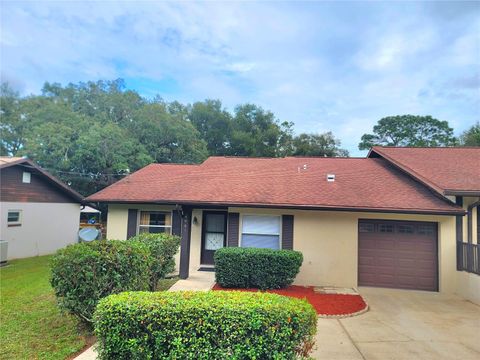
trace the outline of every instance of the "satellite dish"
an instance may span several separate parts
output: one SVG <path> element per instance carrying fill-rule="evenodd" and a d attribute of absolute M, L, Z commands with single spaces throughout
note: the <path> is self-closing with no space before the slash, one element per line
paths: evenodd
<path fill-rule="evenodd" d="M 100 232 L 98 229 L 91 227 L 86 227 L 88 228 L 84 228 L 79 231 L 79 237 L 81 241 L 84 241 L 89 242 L 94 240 L 98 238 Z"/>

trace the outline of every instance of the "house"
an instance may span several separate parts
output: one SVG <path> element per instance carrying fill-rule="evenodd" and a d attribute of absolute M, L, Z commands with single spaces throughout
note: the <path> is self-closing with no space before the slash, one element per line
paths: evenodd
<path fill-rule="evenodd" d="M 324 158 L 302 157 L 269 158 L 211 157 L 199 165 L 152 164 L 87 198 L 90 202 L 108 203 L 107 238 L 126 239 L 140 232 L 169 232 L 182 236 L 179 264 L 180 278 L 188 278 L 190 270 L 213 266 L 213 255 L 216 249 L 225 246 L 263 247 L 300 250 L 304 256 L 304 262 L 295 283 L 303 285 L 329 285 L 345 287 L 372 286 L 459 293 L 480 303 L 480 272 L 478 268 L 478 202 L 480 194 L 480 148 L 394 148 L 374 147 L 366 158 Z"/>
<path fill-rule="evenodd" d="M 80 215 L 80 207 L 83 197 L 42 169 L 27 158 L 13 157 L 0 157 L 0 202 L 1 218 L 0 239 L 8 241 L 8 259 L 23 258 L 54 253 L 56 250 L 78 241 L 78 235 Z"/>

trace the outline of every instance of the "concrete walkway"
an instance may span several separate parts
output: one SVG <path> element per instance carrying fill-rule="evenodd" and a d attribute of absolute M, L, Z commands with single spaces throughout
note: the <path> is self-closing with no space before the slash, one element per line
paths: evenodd
<path fill-rule="evenodd" d="M 167 291 L 181 291 L 185 290 L 200 291 L 206 291 L 210 290 L 213 286 L 215 281 L 215 272 L 198 271 L 194 271 L 196 272 L 191 272 L 189 278 L 186 280 L 179 280 Z M 97 359 L 97 354 L 95 350 L 95 344 L 81 354 L 74 358 L 74 360 L 93 360 Z"/>
<path fill-rule="evenodd" d="M 189 278 L 185 280 L 179 280 L 167 291 L 182 291 L 186 290 L 201 291 L 206 291 L 210 290 L 213 286 L 215 281 L 215 273 L 206 271 L 194 271 L 189 274 Z"/>
<path fill-rule="evenodd" d="M 480 307 L 458 297 L 429 292 L 372 288 L 360 288 L 360 292 L 370 306 L 370 311 L 360 316 L 338 320 L 332 319 L 318 319 L 317 350 L 311 355 L 316 359 L 335 359 L 342 360 L 359 359 L 376 360 L 445 359 L 480 359 L 480 343 L 478 339 L 480 328 Z"/>

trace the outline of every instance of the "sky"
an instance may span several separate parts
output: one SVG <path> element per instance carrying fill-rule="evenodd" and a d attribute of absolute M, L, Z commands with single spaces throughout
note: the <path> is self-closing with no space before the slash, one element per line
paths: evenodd
<path fill-rule="evenodd" d="M 457 135 L 480 119 L 480 2 L 171 2 L 66 2 L 0 2 L 0 74 L 2 82 L 7 82 L 22 94 L 38 94 L 46 81 L 67 84 L 71 82 L 124 79 L 127 87 L 147 97 L 158 95 L 168 101 L 177 100 L 188 104 L 209 98 L 219 99 L 230 112 L 238 104 L 251 102 L 273 112 L 280 121 L 295 122 L 295 132 L 321 133 L 330 130 L 354 156 L 365 155 L 357 149 L 361 135 L 370 131 L 381 117 L 404 114 L 429 115 L 449 122 Z"/>

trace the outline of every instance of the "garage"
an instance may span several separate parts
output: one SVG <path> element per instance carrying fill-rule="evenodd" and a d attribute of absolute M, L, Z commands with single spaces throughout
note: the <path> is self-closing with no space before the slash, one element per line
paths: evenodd
<path fill-rule="evenodd" d="M 429 222 L 415 222 L 380 220 L 359 220 L 358 232 L 359 246 L 358 252 L 359 256 L 358 263 L 358 286 L 369 286 L 393 288 L 438 291 L 438 266 L 437 243 L 437 224 Z"/>

